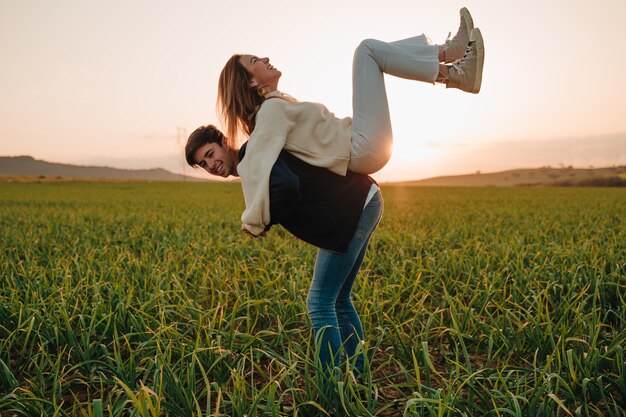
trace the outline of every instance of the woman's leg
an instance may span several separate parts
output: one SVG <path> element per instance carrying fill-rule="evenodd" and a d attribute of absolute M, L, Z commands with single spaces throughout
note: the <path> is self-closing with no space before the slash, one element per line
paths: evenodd
<path fill-rule="evenodd" d="M 353 62 L 353 114 L 351 159 L 348 170 L 361 173 L 373 173 L 382 168 L 388 161 L 391 155 L 392 133 L 390 117 L 383 75 L 384 73 L 407 79 L 433 83 L 439 71 L 439 46 L 425 44 L 425 37 L 420 36 L 413 45 L 408 39 L 394 43 L 388 43 L 372 39 L 365 39 L 356 49 Z"/>
<path fill-rule="evenodd" d="M 307 299 L 307 308 L 312 324 L 316 341 L 320 343 L 319 358 L 324 369 L 339 365 L 339 352 L 342 344 L 349 356 L 354 355 L 358 345 L 363 338 L 363 332 L 358 315 L 350 299 L 351 289 L 360 267 L 371 235 L 381 217 L 383 204 L 382 198 L 379 191 L 364 209 L 353 238 L 345 255 L 322 249 L 318 251 L 313 278 Z M 357 368 L 362 371 L 363 363 L 363 358 L 357 358 Z"/>
<path fill-rule="evenodd" d="M 473 20 L 467 8 L 461 8 L 460 13 L 460 23 L 458 31 L 453 39 L 440 46 L 430 45 L 425 35 L 418 36 L 389 43 L 370 39 L 363 41 L 356 49 L 353 62 L 353 117 L 351 159 L 348 169 L 354 172 L 370 174 L 379 170 L 387 163 L 391 155 L 392 133 L 383 73 L 392 75 L 402 78 L 433 83 L 438 82 L 444 83 L 450 88 L 456 88 L 473 93 L 478 93 L 480 89 L 484 56 L 484 46 L 478 29 L 473 37 Z M 447 67 L 438 62 L 453 63 Z"/>

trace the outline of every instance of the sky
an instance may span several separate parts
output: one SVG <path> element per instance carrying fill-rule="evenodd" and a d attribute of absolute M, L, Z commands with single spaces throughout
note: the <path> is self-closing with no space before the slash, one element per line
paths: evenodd
<path fill-rule="evenodd" d="M 568 165 L 580 167 L 626 165 L 626 52 L 623 19 L 626 15 L 626 0 L 530 0 L 422 1 L 318 0 L 314 2 L 278 0 L 225 2 L 146 0 L 123 1 L 67 0 L 58 3 L 45 0 L 0 0 L 0 156 L 28 155 L 53 162 L 140 169 L 162 167 L 174 172 L 207 176 L 182 164 L 182 148 L 187 135 L 199 126 L 211 123 L 220 126 L 215 110 L 218 76 L 226 60 L 236 52 L 270 57 L 271 63 L 283 72 L 279 88 L 302 101 L 321 102 L 339 117 L 351 116 L 351 64 L 354 49 L 365 37 L 391 41 L 424 33 L 437 45 L 458 28 L 460 6 L 468 7 L 485 40 L 486 55 L 481 93 L 474 95 L 436 85 L 385 77 L 394 134 L 394 149 L 391 163 L 373 176 L 381 182 L 520 168 Z"/>

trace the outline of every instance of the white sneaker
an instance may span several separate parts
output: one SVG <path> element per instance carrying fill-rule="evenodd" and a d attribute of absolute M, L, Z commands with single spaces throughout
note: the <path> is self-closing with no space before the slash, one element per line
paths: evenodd
<path fill-rule="evenodd" d="M 447 88 L 456 88 L 468 92 L 476 94 L 480 91 L 482 80 L 482 76 L 484 60 L 484 42 L 480 31 L 477 27 L 471 30 L 470 41 L 462 59 L 448 66 L 448 77 Z"/>
<path fill-rule="evenodd" d="M 445 63 L 451 63 L 463 58 L 465 51 L 470 40 L 470 34 L 473 28 L 474 28 L 472 16 L 467 8 L 463 7 L 460 11 L 460 23 L 459 28 L 455 36 L 450 41 L 450 33 L 443 46 L 444 60 Z"/>

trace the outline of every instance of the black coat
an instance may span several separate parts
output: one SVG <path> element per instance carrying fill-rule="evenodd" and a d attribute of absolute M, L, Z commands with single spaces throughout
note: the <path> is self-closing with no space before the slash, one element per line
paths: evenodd
<path fill-rule="evenodd" d="M 357 227 L 369 191 L 374 180 L 366 175 L 349 172 L 344 177 L 325 169 L 310 165 L 287 152 L 283 151 L 274 165 L 270 177 L 270 207 L 271 221 L 265 230 L 269 230 L 273 224 L 280 224 L 295 236 L 315 246 L 337 252 L 345 253 Z M 239 161 L 245 156 L 245 143 L 239 151 Z"/>

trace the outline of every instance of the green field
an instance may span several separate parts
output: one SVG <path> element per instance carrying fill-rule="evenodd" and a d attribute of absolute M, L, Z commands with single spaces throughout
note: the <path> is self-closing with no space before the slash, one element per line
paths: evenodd
<path fill-rule="evenodd" d="M 250 240 L 240 230 L 239 217 L 244 206 L 239 184 L 131 183 L 0 183 L 0 416 L 9 416 L 388 416 L 624 416 L 626 400 L 626 188 L 429 188 L 384 186 L 385 214 L 374 236 L 353 294 L 365 328 L 369 377 L 358 381 L 346 372 L 330 385 L 319 387 L 305 302 L 316 251 L 276 226 L 264 240 Z"/>

